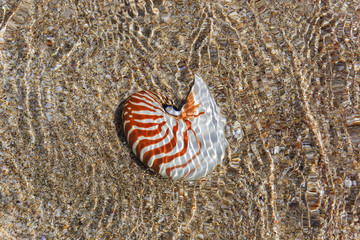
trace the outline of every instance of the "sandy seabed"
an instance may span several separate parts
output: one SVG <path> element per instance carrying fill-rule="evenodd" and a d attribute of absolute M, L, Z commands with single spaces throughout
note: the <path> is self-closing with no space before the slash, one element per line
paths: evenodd
<path fill-rule="evenodd" d="M 359 163 L 360 125 L 360 1 L 224 1 L 134 1 L 53 1 L 14 0 L 1 3 L 0 30 L 0 239 L 359 239 L 360 225 Z M 163 179 L 139 164 L 124 141 L 117 135 L 114 117 L 119 103 L 140 89 L 159 90 L 177 105 L 185 98 L 195 74 L 199 74 L 208 85 L 227 120 L 226 133 L 229 146 L 225 160 L 206 178 L 200 181 L 185 182 Z"/>

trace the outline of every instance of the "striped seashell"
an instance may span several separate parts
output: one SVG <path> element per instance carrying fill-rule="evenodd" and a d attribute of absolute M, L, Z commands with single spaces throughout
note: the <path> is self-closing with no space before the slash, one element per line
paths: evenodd
<path fill-rule="evenodd" d="M 168 104 L 167 99 L 161 95 L 151 91 L 141 91 L 130 96 L 125 102 L 123 106 L 122 119 L 122 123 L 128 143 L 134 153 L 143 163 L 156 172 L 165 177 L 175 180 L 193 180 L 202 178 L 213 170 L 215 166 L 221 162 L 225 155 L 225 150 L 227 146 L 224 131 L 225 118 L 221 116 L 220 110 L 201 77 L 195 76 L 194 84 L 185 104 L 179 112 Z"/>

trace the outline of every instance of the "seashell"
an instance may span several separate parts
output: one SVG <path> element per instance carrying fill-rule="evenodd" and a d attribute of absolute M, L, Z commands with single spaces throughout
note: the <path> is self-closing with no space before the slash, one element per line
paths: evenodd
<path fill-rule="evenodd" d="M 193 180 L 202 178 L 213 170 L 216 165 L 220 164 L 224 157 L 227 144 L 224 132 L 225 118 L 220 114 L 220 110 L 201 77 L 195 75 L 195 81 L 185 104 L 180 111 L 176 110 L 165 97 L 152 91 L 141 91 L 130 96 L 124 103 L 122 113 L 122 124 L 125 136 L 130 147 L 135 154 L 143 163 L 156 172 L 165 177 L 175 180 Z"/>

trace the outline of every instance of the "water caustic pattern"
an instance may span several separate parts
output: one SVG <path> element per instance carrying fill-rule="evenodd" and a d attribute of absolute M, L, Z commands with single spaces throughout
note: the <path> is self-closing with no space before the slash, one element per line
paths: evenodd
<path fill-rule="evenodd" d="M 360 5 L 360 1 L 252 0 L 175 1 L 149 0 L 77 0 L 17 0 L 0 2 L 0 239 L 337 239 L 360 239 L 360 156 Z M 224 132 L 228 145 L 224 159 L 201 180 L 175 181 L 161 177 L 140 164 L 120 134 L 121 120 L 120 102 L 142 90 L 156 90 L 173 102 L 164 109 L 169 119 L 180 118 L 181 112 L 170 106 L 183 106 L 196 76 L 201 76 L 226 121 Z M 211 132 L 203 132 L 199 117 L 190 119 L 191 129 L 186 132 L 189 142 L 197 138 L 208 154 L 218 148 L 205 141 L 212 139 Z M 178 135 L 188 125 L 179 119 Z M 195 143 L 193 151 L 200 150 Z"/>
<path fill-rule="evenodd" d="M 155 171 L 165 177 L 175 180 L 179 179 L 184 180 L 189 180 L 200 179 L 212 171 L 215 166 L 221 162 L 225 155 L 225 149 L 227 145 L 224 132 L 225 119 L 220 114 L 220 110 L 207 88 L 206 84 L 199 76 L 195 76 L 194 84 L 185 104 L 182 108 L 180 112 L 175 111 L 164 96 L 150 91 L 144 91 L 131 95 L 126 101 L 123 107 L 122 122 L 125 134 L 128 142 L 133 151 L 142 162 Z"/>

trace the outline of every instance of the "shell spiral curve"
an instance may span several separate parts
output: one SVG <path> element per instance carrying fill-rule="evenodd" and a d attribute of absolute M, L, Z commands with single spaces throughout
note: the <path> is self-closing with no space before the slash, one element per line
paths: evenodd
<path fill-rule="evenodd" d="M 156 172 L 165 177 L 175 180 L 194 180 L 202 178 L 213 170 L 224 158 L 227 145 L 224 132 L 225 118 L 220 114 L 220 110 L 201 77 L 195 76 L 194 84 L 181 111 L 177 111 L 167 104 L 166 98 L 161 95 L 151 91 L 141 91 L 130 96 L 125 102 L 123 106 L 122 116 L 122 123 L 124 132 L 130 147 L 135 154 L 143 163 Z"/>

